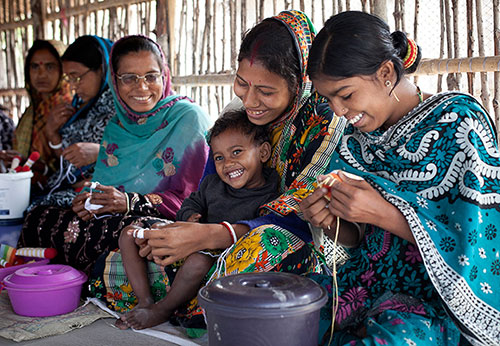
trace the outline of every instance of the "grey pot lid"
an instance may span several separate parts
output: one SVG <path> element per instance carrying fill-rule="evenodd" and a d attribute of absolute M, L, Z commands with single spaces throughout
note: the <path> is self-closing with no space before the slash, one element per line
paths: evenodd
<path fill-rule="evenodd" d="M 322 306 L 326 300 L 326 291 L 313 280 L 295 274 L 276 272 L 268 272 L 266 273 L 250 273 L 240 274 L 223 277 L 214 281 L 209 285 L 200 290 L 199 295 L 204 304 L 200 303 L 205 306 L 210 305 L 223 305 L 228 307 L 243 308 L 266 309 L 278 309 L 305 306 L 322 301 Z"/>

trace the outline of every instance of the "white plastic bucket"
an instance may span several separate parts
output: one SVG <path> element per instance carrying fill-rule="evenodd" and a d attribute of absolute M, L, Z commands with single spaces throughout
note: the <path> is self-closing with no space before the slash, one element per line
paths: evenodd
<path fill-rule="evenodd" d="M 30 171 L 26 172 L 0 174 L 0 219 L 18 219 L 23 218 L 23 213 L 29 205 L 30 195 L 31 179 L 34 174 Z"/>

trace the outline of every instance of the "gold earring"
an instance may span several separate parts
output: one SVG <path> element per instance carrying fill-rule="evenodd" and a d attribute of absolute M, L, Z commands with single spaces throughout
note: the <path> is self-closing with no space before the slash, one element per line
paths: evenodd
<path fill-rule="evenodd" d="M 397 102 L 401 102 L 400 101 L 397 95 L 394 90 L 392 90 L 392 94 L 393 94 Z M 391 87 L 392 84 L 390 80 L 386 80 L 385 84 L 387 88 L 388 87 Z"/>

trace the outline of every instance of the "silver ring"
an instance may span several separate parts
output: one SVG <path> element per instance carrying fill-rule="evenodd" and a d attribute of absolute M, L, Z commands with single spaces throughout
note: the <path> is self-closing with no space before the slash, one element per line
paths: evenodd
<path fill-rule="evenodd" d="M 327 203 L 325 206 L 326 210 L 327 209 L 329 208 L 329 204 Z"/>

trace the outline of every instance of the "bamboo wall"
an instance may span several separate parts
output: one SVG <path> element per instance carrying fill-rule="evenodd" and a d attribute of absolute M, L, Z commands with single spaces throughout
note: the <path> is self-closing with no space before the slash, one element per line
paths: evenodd
<path fill-rule="evenodd" d="M 423 61 L 414 79 L 423 90 L 434 92 L 449 89 L 457 89 L 471 93 L 480 98 L 500 128 L 500 108 L 498 104 L 500 89 L 500 51 L 499 0 L 320 0 L 159 0 L 155 1 L 121 0 L 0 0 L 0 75 L 5 76 L 0 82 L 0 96 L 15 118 L 20 115 L 27 102 L 24 92 L 23 59 L 34 38 L 58 39 L 67 44 L 82 34 L 94 34 L 115 39 L 127 34 L 141 33 L 157 39 L 167 51 L 176 91 L 194 98 L 215 118 L 223 107 L 232 99 L 232 81 L 236 66 L 236 57 L 242 34 L 260 20 L 286 9 L 300 9 L 308 14 L 318 30 L 329 16 L 345 10 L 361 10 L 377 14 L 387 20 L 392 29 L 398 29 L 409 33 L 423 49 L 423 56 L 429 60 Z"/>

